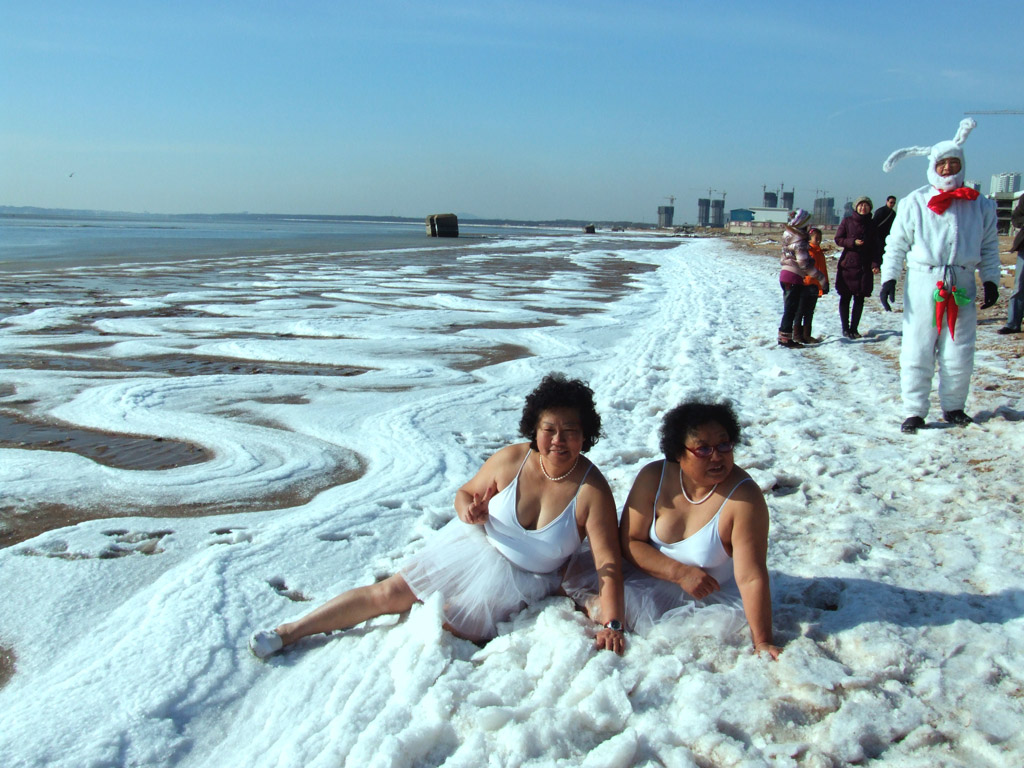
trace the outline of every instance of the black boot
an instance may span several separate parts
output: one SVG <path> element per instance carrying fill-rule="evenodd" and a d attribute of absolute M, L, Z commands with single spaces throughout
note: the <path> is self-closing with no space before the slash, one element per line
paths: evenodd
<path fill-rule="evenodd" d="M 862 297 L 854 297 L 853 304 L 849 326 L 850 338 L 857 339 L 862 338 L 858 331 L 859 323 L 863 311 L 864 301 Z"/>
<path fill-rule="evenodd" d="M 791 333 L 784 333 L 780 331 L 778 335 L 778 345 L 789 348 L 802 348 L 803 344 L 794 341 Z"/>
<path fill-rule="evenodd" d="M 901 426 L 901 432 L 910 434 L 914 434 L 919 429 L 925 427 L 926 424 L 923 418 L 916 416 L 911 416 L 904 421 Z"/>
<path fill-rule="evenodd" d="M 943 411 L 943 420 L 957 426 L 964 426 L 973 423 L 973 419 L 962 410 L 956 410 L 952 411 Z"/>

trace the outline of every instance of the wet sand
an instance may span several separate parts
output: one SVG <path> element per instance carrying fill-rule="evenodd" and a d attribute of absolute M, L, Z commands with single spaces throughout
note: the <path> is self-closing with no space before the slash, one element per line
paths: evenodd
<path fill-rule="evenodd" d="M 90 309 L 59 328 L 29 332 L 42 341 L 33 348 L 2 359 L 0 368 L 58 371 L 79 374 L 118 374 L 152 376 L 358 376 L 368 369 L 358 367 L 257 361 L 182 354 L 167 354 L 141 358 L 115 357 L 107 351 L 117 339 L 105 339 L 95 326 L 109 319 L 208 317 L 207 312 L 191 306 L 193 299 L 171 306 L 133 308 L 125 305 L 123 287 L 148 279 L 161 282 L 161 289 L 170 292 L 207 288 L 228 271 L 238 280 L 251 269 L 245 259 L 226 262 L 195 262 L 185 271 L 161 265 L 121 270 L 107 266 L 0 278 L 0 315 L 16 316 L 32 310 L 87 300 Z M 0 385 L 0 447 L 75 453 L 103 465 L 127 470 L 163 471 L 211 460 L 211 452 L 198 444 L 174 440 L 83 428 L 35 414 L 33 399 L 19 397 L 13 388 Z M 122 507 L 82 508 L 67 504 L 53 504 L 31 508 L 0 508 L 0 547 L 12 546 L 52 529 L 96 519 L 133 516 L 164 518 L 209 516 L 237 512 L 276 509 L 304 504 L 327 488 L 359 479 L 364 472 L 362 459 L 356 456 L 357 470 L 343 468 L 296 487 L 280 488 L 259 498 L 231 502 L 136 509 Z M 533 354 L 526 346 L 497 342 L 441 353 L 449 367 L 464 373 Z M 623 259 L 609 260 L 599 279 L 588 286 L 587 298 L 603 304 L 621 299 L 633 276 L 655 269 L 655 265 Z M 575 268 L 559 252 L 551 252 L 551 261 L 518 259 L 514 252 L 490 265 L 493 269 L 531 275 L 540 283 L 556 270 L 571 271 Z M 451 334 L 467 329 L 556 327 L 558 321 L 540 317 L 535 323 L 452 324 L 448 329 Z M 623 248 L 647 251 L 676 246 L 673 238 L 661 243 L 623 242 Z M 311 292 L 306 297 L 309 309 L 334 307 L 333 296 Z M 570 303 L 552 314 L 571 316 L 594 310 L 577 308 Z M 453 268 L 448 264 L 430 267 L 428 277 L 442 277 Z M 232 295 L 224 300 L 227 305 L 245 304 L 246 298 Z M 304 403 L 300 395 L 265 402 Z M 148 284 L 136 292 L 142 297 L 154 290 Z M 259 333 L 237 334 L 240 339 L 261 338 Z M 46 336 L 61 337 L 57 344 L 45 344 Z M 418 287 L 411 283 L 408 295 L 417 295 Z"/>
<path fill-rule="evenodd" d="M 0 688 L 2 688 L 12 677 L 16 668 L 16 657 L 13 649 L 0 645 Z"/>
<path fill-rule="evenodd" d="M 313 481 L 282 489 L 258 498 L 235 501 L 201 504 L 157 506 L 147 506 L 143 509 L 133 509 L 129 507 L 105 508 L 83 508 L 59 504 L 41 505 L 28 510 L 0 510 L 4 526 L 0 530 L 0 548 L 20 543 L 53 529 L 76 525 L 91 520 L 110 519 L 113 534 L 119 534 L 116 518 L 127 517 L 170 518 L 215 516 L 230 513 L 273 510 L 301 506 L 326 489 L 359 479 L 365 472 L 365 466 L 360 459 L 358 468 L 354 470 L 343 468 L 320 476 Z M 152 555 L 155 550 L 133 546 L 130 550 Z M 156 531 L 149 535 L 158 539 L 164 532 Z M 115 548 L 110 556 L 116 557 L 119 550 Z M 60 554 L 46 553 L 59 558 Z"/>

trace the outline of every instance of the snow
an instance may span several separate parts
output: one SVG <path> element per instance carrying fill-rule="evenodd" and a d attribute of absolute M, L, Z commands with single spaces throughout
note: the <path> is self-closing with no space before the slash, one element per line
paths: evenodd
<path fill-rule="evenodd" d="M 464 249 L 460 273 L 332 261 L 296 274 L 287 259 L 240 262 L 184 292 L 163 292 L 142 280 L 118 306 L 41 306 L 0 321 L 0 356 L 103 340 L 108 357 L 127 359 L 176 354 L 371 368 L 357 375 L 199 375 L 6 369 L 0 407 L 16 400 L 71 424 L 197 442 L 214 454 L 207 462 L 162 471 L 117 470 L 69 453 L 0 448 L 0 509 L 27 509 L 58 502 L 108 508 L 112 517 L 50 532 L 0 551 L 0 644 L 16 654 L 16 672 L 0 691 L 0 753 L 4 766 L 834 766 L 875 760 L 893 766 L 1010 766 L 1024 763 L 1024 529 L 1021 518 L 1021 370 L 985 346 L 992 333 L 981 331 L 968 428 L 936 427 L 902 436 L 898 378 L 899 317 L 868 303 L 865 342 L 840 340 L 833 295 L 820 301 L 814 327 L 828 342 L 799 352 L 774 345 L 781 304 L 775 261 L 738 253 L 722 240 L 683 240 L 673 249 L 643 248 L 643 238 L 600 241 L 568 235 L 519 241 L 512 261 L 486 243 Z M 730 633 L 710 622 L 631 635 L 625 657 L 594 650 L 590 623 L 564 598 L 551 598 L 524 611 L 483 649 L 443 632 L 436 600 L 346 632 L 310 639 L 264 663 L 245 649 L 249 633 L 298 615 L 343 590 L 384 576 L 453 515 L 453 493 L 493 450 L 513 440 L 523 396 L 552 369 L 585 378 L 596 392 L 606 435 L 591 453 L 621 503 L 637 470 L 656 456 L 660 414 L 694 393 L 731 398 L 745 433 L 736 457 L 765 491 L 773 519 L 769 554 L 779 662 L 753 655 L 747 632 Z M 323 490 L 299 506 L 196 518 L 125 517 L 126 510 L 254 500 L 341 468 L 365 470 L 356 480 Z M 658 266 L 632 275 L 627 294 L 609 302 L 600 280 L 624 259 Z M 481 367 L 479 350 L 502 345 L 529 350 Z"/>

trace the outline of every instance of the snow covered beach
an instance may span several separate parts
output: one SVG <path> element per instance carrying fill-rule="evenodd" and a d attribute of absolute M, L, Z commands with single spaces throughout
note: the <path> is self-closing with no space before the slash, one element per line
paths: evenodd
<path fill-rule="evenodd" d="M 161 471 L 114 469 L 70 453 L 0 448 L 0 508 L 28 509 L 60 503 L 110 509 L 112 517 L 54 530 L 0 551 L 0 645 L 13 651 L 16 671 L 0 692 L 0 750 L 5 765 L 756 766 L 830 766 L 876 760 L 895 766 L 1011 766 L 1024 760 L 1024 562 L 1021 514 L 1022 384 L 1019 362 L 995 352 L 996 335 L 980 330 L 974 389 L 967 408 L 978 422 L 965 429 L 934 428 L 903 437 L 896 365 L 900 316 L 866 311 L 863 342 L 840 340 L 833 296 L 820 302 L 814 329 L 831 337 L 817 348 L 793 352 L 774 346 L 780 304 L 776 262 L 740 253 L 723 241 L 570 236 L 467 245 L 450 267 L 423 254 L 354 260 L 272 258 L 224 260 L 194 281 L 177 266 L 138 268 L 122 301 L 100 301 L 111 277 L 100 268 L 70 273 L 49 291 L 62 300 L 22 308 L 0 322 L 0 356 L 21 360 L 48 355 L 134 360 L 189 355 L 325 367 L 318 375 L 198 375 L 11 365 L 0 385 L 0 406 L 28 408 L 75 425 L 200 443 L 211 460 Z M 513 438 L 523 396 L 551 369 L 588 379 L 597 395 L 607 434 L 591 453 L 621 502 L 637 469 L 657 455 L 656 430 L 661 412 L 695 392 L 734 400 L 745 432 L 736 460 L 757 479 L 770 504 L 776 638 L 786 646 L 777 664 L 751 655 L 747 633 L 723 636 L 714 625 L 667 627 L 647 637 L 633 635 L 625 658 L 592 651 L 585 619 L 562 597 L 531 607 L 483 649 L 442 632 L 436 603 L 416 607 L 408 617 L 317 639 L 262 665 L 244 647 L 250 630 L 296 614 L 350 586 L 383 576 L 451 516 L 453 492 L 491 452 Z M 227 505 L 301 487 L 342 469 L 351 481 L 312 491 L 302 504 L 208 517 L 118 517 L 126 509 Z M 192 287 L 164 291 L 160 275 L 179 276 Z"/>

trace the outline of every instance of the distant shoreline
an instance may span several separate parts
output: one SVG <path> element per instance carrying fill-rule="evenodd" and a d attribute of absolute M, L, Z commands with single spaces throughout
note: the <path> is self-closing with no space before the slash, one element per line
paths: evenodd
<path fill-rule="evenodd" d="M 345 214 L 295 214 L 239 212 L 235 213 L 189 213 L 171 214 L 161 213 L 49 208 L 29 206 L 0 206 L 0 217 L 24 218 L 55 217 L 108 219 L 113 218 L 141 220 L 170 219 L 183 219 L 213 221 L 292 221 L 408 223 L 422 224 L 427 216 L 418 217 Z M 472 217 L 460 213 L 459 220 L 462 225 L 568 228 L 580 228 L 591 224 L 605 228 L 618 227 L 658 231 L 656 225 L 626 221 L 557 219 L 531 220 L 501 219 Z"/>

